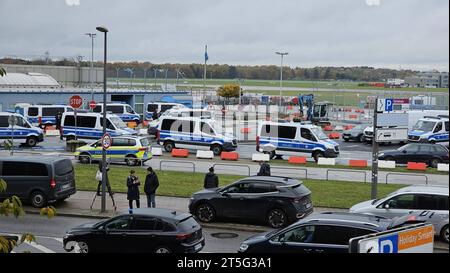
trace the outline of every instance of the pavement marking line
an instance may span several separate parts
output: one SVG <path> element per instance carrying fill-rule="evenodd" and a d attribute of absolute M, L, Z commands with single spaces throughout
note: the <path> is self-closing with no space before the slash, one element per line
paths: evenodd
<path fill-rule="evenodd" d="M 56 253 L 56 252 L 45 247 L 41 245 L 34 242 L 27 242 L 25 241 L 24 243 L 33 247 L 45 253 Z"/>
<path fill-rule="evenodd" d="M 61 243 L 63 243 L 63 239 L 61 238 L 52 238 Z"/>

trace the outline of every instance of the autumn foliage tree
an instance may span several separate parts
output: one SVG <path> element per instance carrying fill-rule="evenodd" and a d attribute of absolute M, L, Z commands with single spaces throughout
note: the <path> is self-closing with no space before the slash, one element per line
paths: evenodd
<path fill-rule="evenodd" d="M 232 98 L 238 98 L 240 95 L 240 86 L 236 84 L 226 84 L 218 88 L 217 93 L 218 96 L 223 97 L 227 99 Z"/>

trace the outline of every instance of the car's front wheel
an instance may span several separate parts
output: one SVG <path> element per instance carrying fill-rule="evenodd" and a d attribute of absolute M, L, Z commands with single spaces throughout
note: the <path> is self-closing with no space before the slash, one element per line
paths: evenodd
<path fill-rule="evenodd" d="M 288 222 L 287 216 L 285 212 L 283 210 L 279 209 L 273 209 L 269 211 L 267 215 L 267 223 L 273 228 L 280 228 L 285 226 Z"/>
<path fill-rule="evenodd" d="M 26 140 L 26 144 L 28 147 L 32 147 L 36 146 L 37 142 L 37 138 L 33 136 L 29 137 Z"/>
<path fill-rule="evenodd" d="M 82 153 L 84 154 L 80 154 L 79 159 L 80 163 L 85 164 L 90 164 L 92 160 L 90 155 L 86 153 Z"/>
<path fill-rule="evenodd" d="M 165 246 L 160 246 L 156 248 L 154 252 L 160 254 L 168 254 L 172 252 L 171 249 Z"/>
<path fill-rule="evenodd" d="M 449 225 L 445 225 L 447 226 L 444 226 L 440 233 L 441 240 L 442 240 L 447 243 L 449 243 Z"/>
<path fill-rule="evenodd" d="M 175 144 L 171 141 L 165 141 L 163 145 L 165 150 L 170 153 L 175 148 Z"/>
<path fill-rule="evenodd" d="M 439 166 L 437 165 L 441 163 L 441 161 L 439 159 L 435 158 L 434 160 L 433 158 L 430 162 L 430 166 L 433 168 L 437 168 Z"/>
<path fill-rule="evenodd" d="M 209 204 L 207 203 L 203 203 L 198 206 L 196 210 L 196 215 L 200 221 L 208 223 L 214 221 L 215 217 L 216 217 L 214 208 Z"/>
<path fill-rule="evenodd" d="M 80 241 L 78 242 L 77 243 L 78 248 L 77 251 L 79 253 L 84 253 L 86 254 L 90 252 L 90 249 L 88 243 L 84 241 Z"/>

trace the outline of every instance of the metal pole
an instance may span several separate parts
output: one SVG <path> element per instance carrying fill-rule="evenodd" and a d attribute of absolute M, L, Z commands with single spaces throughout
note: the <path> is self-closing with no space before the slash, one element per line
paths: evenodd
<path fill-rule="evenodd" d="M 14 124 L 10 125 L 12 126 L 12 130 L 11 141 L 11 151 L 10 155 L 13 156 L 14 154 Z"/>
<path fill-rule="evenodd" d="M 116 79 L 117 89 L 119 89 L 119 83 L 118 79 L 120 68 L 116 68 Z"/>
<path fill-rule="evenodd" d="M 168 69 L 165 69 L 165 91 L 167 91 L 167 83 L 168 85 L 167 79 Z"/>
<path fill-rule="evenodd" d="M 146 84 L 147 78 L 146 80 L 147 69 L 144 69 L 144 88 L 146 91 Z"/>
<path fill-rule="evenodd" d="M 91 55 L 91 87 L 91 99 L 93 102 L 94 98 L 94 93 L 93 80 L 94 74 L 93 76 L 93 71 L 94 53 L 94 40 L 95 34 L 92 34 L 91 37 L 92 42 Z"/>
<path fill-rule="evenodd" d="M 156 91 L 157 81 L 157 76 L 156 72 L 157 74 L 157 69 L 156 68 L 152 69 L 154 70 L 154 88 Z"/>
<path fill-rule="evenodd" d="M 103 93 L 103 125 L 102 123 L 103 129 L 103 135 L 107 134 L 106 133 L 106 112 L 107 90 L 106 80 L 107 52 L 107 34 L 108 30 L 106 28 L 102 27 L 97 27 L 97 30 L 104 33 L 104 72 L 103 70 L 104 77 L 103 82 L 104 80 Z M 106 211 L 106 195 L 105 193 L 107 180 L 106 163 L 106 151 L 102 146 L 102 192 L 101 207 L 101 211 L 102 213 Z"/>
<path fill-rule="evenodd" d="M 281 54 L 281 59 L 280 76 L 280 95 L 279 100 L 280 98 L 279 102 L 280 112 L 281 110 L 281 102 L 282 92 L 282 88 L 283 72 L 283 56 L 285 55 Z"/>
<path fill-rule="evenodd" d="M 378 97 L 377 95 L 375 102 L 374 114 L 373 121 L 373 130 L 372 151 L 372 176 L 371 195 L 371 199 L 376 199 L 377 197 L 378 174 L 378 162 L 379 146 L 377 140 L 376 142 L 377 125 L 377 121 L 378 101 Z"/>

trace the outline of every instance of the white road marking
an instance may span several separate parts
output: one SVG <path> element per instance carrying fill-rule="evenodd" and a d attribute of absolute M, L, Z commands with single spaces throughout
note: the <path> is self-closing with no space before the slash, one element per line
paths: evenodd
<path fill-rule="evenodd" d="M 25 241 L 24 243 L 33 247 L 45 253 L 56 253 L 56 252 L 45 247 L 34 242 L 27 242 Z"/>

